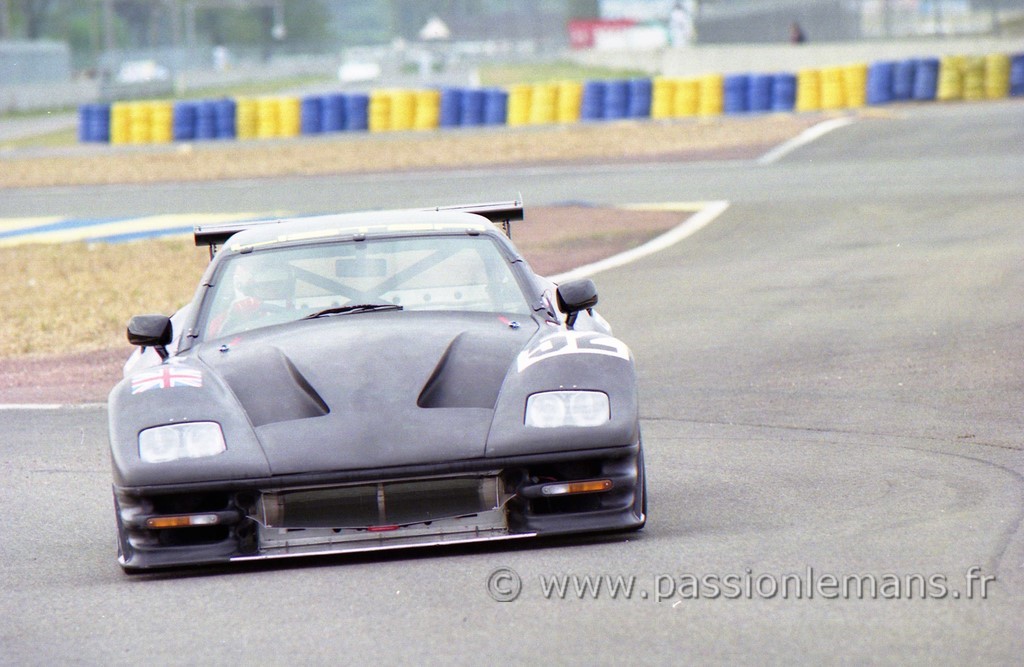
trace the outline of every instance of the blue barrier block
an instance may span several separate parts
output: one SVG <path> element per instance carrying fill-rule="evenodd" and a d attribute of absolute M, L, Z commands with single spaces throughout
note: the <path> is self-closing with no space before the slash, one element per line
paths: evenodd
<path fill-rule="evenodd" d="M 369 95 L 362 93 L 348 94 L 345 99 L 345 117 L 344 129 L 348 131 L 364 131 L 368 130 L 369 124 Z"/>
<path fill-rule="evenodd" d="M 485 90 L 484 109 L 484 123 L 487 125 L 504 125 L 507 121 L 507 108 L 508 92 L 502 89 L 494 88 Z"/>
<path fill-rule="evenodd" d="M 109 142 L 110 138 L 110 128 L 111 104 L 95 104 L 92 108 L 89 133 L 91 142 Z"/>
<path fill-rule="evenodd" d="M 318 134 L 323 132 L 323 98 L 319 96 L 307 96 L 300 101 L 300 131 L 302 135 L 313 134 Z"/>
<path fill-rule="evenodd" d="M 463 93 L 462 89 L 450 87 L 448 88 L 442 88 L 440 92 L 439 111 L 439 127 L 457 127 L 461 125 L 462 99 Z"/>
<path fill-rule="evenodd" d="M 911 100 L 913 96 L 916 69 L 917 70 L 918 63 L 914 58 L 894 63 L 892 78 L 892 88 L 891 86 L 892 98 L 895 101 L 902 101 Z"/>
<path fill-rule="evenodd" d="M 345 94 L 333 94 L 324 96 L 322 104 L 322 132 L 338 132 L 345 130 L 345 120 L 346 98 Z"/>
<path fill-rule="evenodd" d="M 93 105 L 89 104 L 81 104 L 78 109 L 78 140 L 81 144 L 93 141 L 92 135 L 93 123 Z"/>
<path fill-rule="evenodd" d="M 195 132 L 195 138 L 198 140 L 211 140 L 217 138 L 216 111 L 216 101 L 204 100 L 198 103 L 196 107 Z"/>
<path fill-rule="evenodd" d="M 604 118 L 604 107 L 606 83 L 603 81 L 588 81 L 584 85 L 581 102 L 581 120 L 599 120 Z"/>
<path fill-rule="evenodd" d="M 190 141 L 196 139 L 196 125 L 197 105 L 193 102 L 178 102 L 174 104 L 172 112 L 172 136 L 175 141 Z"/>
<path fill-rule="evenodd" d="M 603 118 L 607 120 L 623 119 L 627 117 L 629 105 L 630 82 L 627 80 L 614 80 L 606 82 L 604 90 L 604 99 Z"/>
<path fill-rule="evenodd" d="M 236 119 L 237 104 L 235 100 L 230 98 L 225 98 L 214 102 L 214 111 L 215 135 L 217 139 L 232 139 L 237 136 Z"/>
<path fill-rule="evenodd" d="M 108 142 L 110 130 L 110 104 L 84 104 L 79 106 L 78 140 L 83 143 L 92 142 Z"/>
<path fill-rule="evenodd" d="M 481 89 L 466 89 L 462 91 L 460 114 L 460 124 L 463 126 L 476 126 L 483 125 L 485 120 L 485 92 Z"/>
<path fill-rule="evenodd" d="M 936 58 L 925 58 L 917 61 L 914 77 L 914 86 L 912 94 L 912 99 L 920 101 L 931 101 L 935 99 L 937 90 L 938 77 L 940 61 Z"/>
<path fill-rule="evenodd" d="M 743 113 L 749 110 L 749 105 L 747 97 L 750 76 L 746 74 L 727 75 L 724 79 L 723 88 L 723 111 L 727 114 Z"/>
<path fill-rule="evenodd" d="M 777 112 L 786 112 L 793 111 L 795 107 L 797 87 L 797 79 L 796 75 L 789 73 L 780 73 L 773 76 L 772 93 L 772 101 L 771 110 Z"/>
<path fill-rule="evenodd" d="M 627 115 L 630 118 L 645 118 L 650 117 L 653 85 L 651 79 L 634 79 L 629 82 L 628 104 Z"/>
<path fill-rule="evenodd" d="M 752 112 L 767 112 L 772 110 L 773 102 L 774 75 L 766 74 L 752 74 L 748 79 L 747 98 L 748 110 Z"/>
<path fill-rule="evenodd" d="M 895 62 L 882 61 L 873 63 L 868 70 L 866 100 L 869 105 L 876 105 L 890 103 L 893 99 L 893 78 L 895 67 Z"/>
<path fill-rule="evenodd" d="M 1024 95 L 1024 54 L 1017 54 L 1011 57 L 1010 82 L 1010 94 L 1013 96 L 1019 96 Z"/>

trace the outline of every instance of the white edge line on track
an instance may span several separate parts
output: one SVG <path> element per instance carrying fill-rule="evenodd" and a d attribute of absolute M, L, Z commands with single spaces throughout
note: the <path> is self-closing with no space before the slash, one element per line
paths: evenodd
<path fill-rule="evenodd" d="M 602 271 L 620 267 L 661 251 L 684 240 L 712 222 L 728 208 L 729 201 L 710 201 L 699 204 L 700 208 L 683 222 L 665 233 L 637 247 L 602 260 L 550 277 L 552 281 L 559 283 L 579 278 L 588 277 Z M 0 404 L 0 411 L 76 409 L 89 409 L 106 408 L 106 403 L 66 404 L 53 403 L 49 404 Z M 642 209 L 673 210 L 671 205 L 649 206 L 628 206 L 632 209 Z M 680 204 L 677 209 L 681 212 L 692 210 L 693 204 Z"/>
<path fill-rule="evenodd" d="M 69 409 L 83 410 L 92 409 L 106 408 L 106 403 L 41 403 L 37 404 L 29 403 L 27 404 L 0 404 L 0 411 L 48 410 Z"/>
<path fill-rule="evenodd" d="M 757 159 L 757 163 L 762 165 L 773 164 L 790 153 L 818 139 L 828 133 L 851 124 L 856 120 L 852 117 L 840 117 L 821 122 L 809 128 L 793 138 L 777 146 Z"/>
<path fill-rule="evenodd" d="M 550 277 L 553 282 L 559 283 L 571 280 L 588 277 L 600 272 L 620 267 L 666 249 L 692 235 L 715 220 L 729 207 L 729 201 L 710 201 L 703 203 L 699 211 L 687 218 L 684 222 L 665 233 L 637 247 L 599 261 Z"/>

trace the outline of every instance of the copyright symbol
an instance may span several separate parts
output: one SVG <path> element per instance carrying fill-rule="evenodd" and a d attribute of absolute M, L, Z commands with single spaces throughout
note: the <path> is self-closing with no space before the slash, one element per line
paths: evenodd
<path fill-rule="evenodd" d="M 487 579 L 486 586 L 488 593 L 495 601 L 502 602 L 510 602 L 516 600 L 522 592 L 522 581 L 519 575 L 515 571 L 508 567 L 499 567 L 491 572 Z"/>

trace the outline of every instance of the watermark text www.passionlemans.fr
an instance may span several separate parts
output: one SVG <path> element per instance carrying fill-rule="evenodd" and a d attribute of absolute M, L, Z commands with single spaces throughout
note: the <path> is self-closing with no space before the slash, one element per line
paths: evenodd
<path fill-rule="evenodd" d="M 809 566 L 801 573 L 757 574 L 750 569 L 733 574 L 662 574 L 646 575 L 574 574 L 542 575 L 524 578 L 510 567 L 497 567 L 487 577 L 486 588 L 489 595 L 498 602 L 510 602 L 525 597 L 553 600 L 635 600 L 661 602 L 695 600 L 741 599 L 790 600 L 962 600 L 987 599 L 996 576 L 984 574 L 980 566 L 970 566 L 961 575 L 933 574 L 845 574 L 819 573 Z"/>

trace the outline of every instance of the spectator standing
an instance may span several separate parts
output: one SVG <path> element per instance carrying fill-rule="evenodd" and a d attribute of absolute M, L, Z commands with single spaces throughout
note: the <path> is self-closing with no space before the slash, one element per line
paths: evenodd
<path fill-rule="evenodd" d="M 806 36 L 800 25 L 797 21 L 792 21 L 790 28 L 790 42 L 793 44 L 803 44 L 806 40 Z"/>
<path fill-rule="evenodd" d="M 669 30 L 670 42 L 673 47 L 683 47 L 691 45 L 695 38 L 695 0 L 676 0 L 669 14 Z"/>

